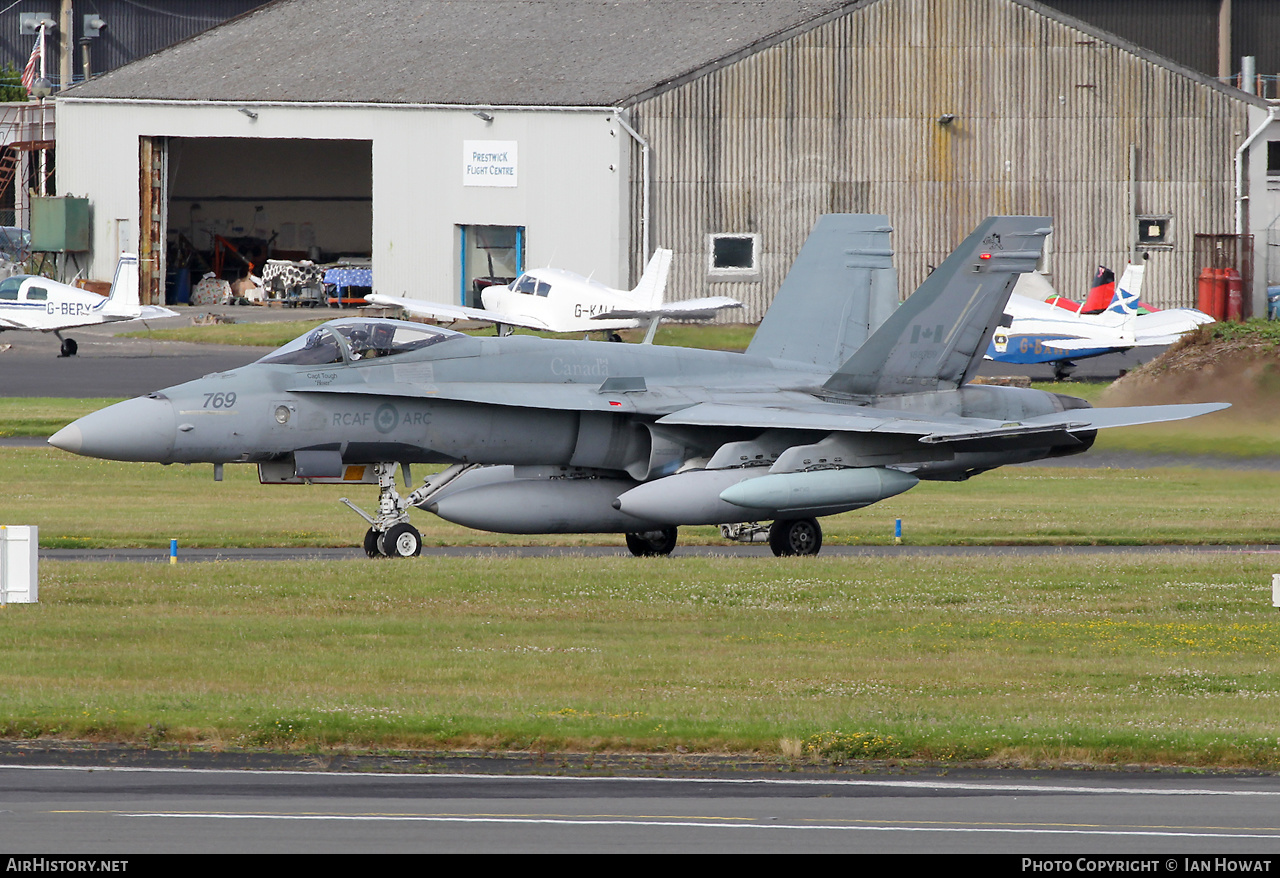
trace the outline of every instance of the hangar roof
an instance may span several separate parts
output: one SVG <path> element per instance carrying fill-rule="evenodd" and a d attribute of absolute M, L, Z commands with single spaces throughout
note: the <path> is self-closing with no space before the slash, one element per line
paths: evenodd
<path fill-rule="evenodd" d="M 624 106 L 878 0 L 357 0 L 278 0 L 65 92 L 73 98 L 123 99 L 554 106 Z M 1261 105 L 1266 103 L 1033 0 L 1007 0 L 1082 30 L 1239 99 Z"/>
<path fill-rule="evenodd" d="M 616 106 L 635 95 L 800 26 L 808 27 L 832 12 L 859 4 L 845 0 L 493 0 L 279 0 L 68 91 L 73 97 L 199 100 Z"/>

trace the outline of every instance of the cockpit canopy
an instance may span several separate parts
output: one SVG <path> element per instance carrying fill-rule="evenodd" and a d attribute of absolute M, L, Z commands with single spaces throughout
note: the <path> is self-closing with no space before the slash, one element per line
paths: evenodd
<path fill-rule="evenodd" d="M 395 356 L 464 336 L 456 331 L 397 320 L 361 318 L 347 318 L 328 322 L 289 342 L 256 362 L 289 365 L 318 365 L 339 364 Z"/>
<path fill-rule="evenodd" d="M 7 278 L 0 282 L 0 299 L 17 300 L 21 284 L 34 276 L 31 275 L 18 274 Z"/>
<path fill-rule="evenodd" d="M 551 286 L 547 281 L 536 278 L 528 273 L 524 273 L 510 286 L 514 292 L 545 297 L 550 293 Z"/>

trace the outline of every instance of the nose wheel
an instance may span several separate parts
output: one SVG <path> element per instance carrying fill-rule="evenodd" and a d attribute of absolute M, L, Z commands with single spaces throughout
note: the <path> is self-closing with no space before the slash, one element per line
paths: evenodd
<path fill-rule="evenodd" d="M 455 465 L 425 480 L 423 486 L 403 498 L 396 489 L 395 474 L 397 464 L 385 462 L 374 464 L 379 486 L 378 512 L 376 516 L 367 514 L 345 497 L 341 502 L 361 516 L 370 526 L 364 537 L 363 546 L 366 555 L 371 558 L 383 557 L 404 558 L 421 555 L 422 535 L 408 520 L 408 507 L 422 506 L 436 493 L 476 465 Z M 405 481 L 410 481 L 406 464 Z"/>
<path fill-rule="evenodd" d="M 410 524 L 403 523 L 394 526 L 379 536 L 378 543 L 379 552 L 385 556 L 400 558 L 419 556 L 422 545 L 422 540 L 419 531 Z"/>
<path fill-rule="evenodd" d="M 60 332 L 54 331 L 61 344 L 59 357 L 71 357 L 76 356 L 78 349 L 78 343 L 72 338 L 64 338 Z"/>

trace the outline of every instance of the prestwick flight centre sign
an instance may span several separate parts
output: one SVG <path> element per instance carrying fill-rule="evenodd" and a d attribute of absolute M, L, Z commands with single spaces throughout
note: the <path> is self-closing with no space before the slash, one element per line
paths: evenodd
<path fill-rule="evenodd" d="M 463 172 L 463 186 L 513 187 L 517 186 L 517 143 L 513 141 L 464 141 Z"/>

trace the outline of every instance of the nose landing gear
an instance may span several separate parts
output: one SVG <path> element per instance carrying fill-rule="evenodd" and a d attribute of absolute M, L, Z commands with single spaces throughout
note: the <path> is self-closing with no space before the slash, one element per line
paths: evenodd
<path fill-rule="evenodd" d="M 408 507 L 421 505 L 437 492 L 475 465 L 455 465 L 424 481 L 423 486 L 403 497 L 397 492 L 395 478 L 396 463 L 381 462 L 374 465 L 378 480 L 379 492 L 378 513 L 376 517 L 368 515 L 345 497 L 339 500 L 371 524 L 364 538 L 363 547 L 369 558 L 384 557 L 401 558 L 419 556 L 422 546 L 422 535 L 408 520 Z M 406 478 L 408 482 L 408 470 L 405 464 Z"/>

